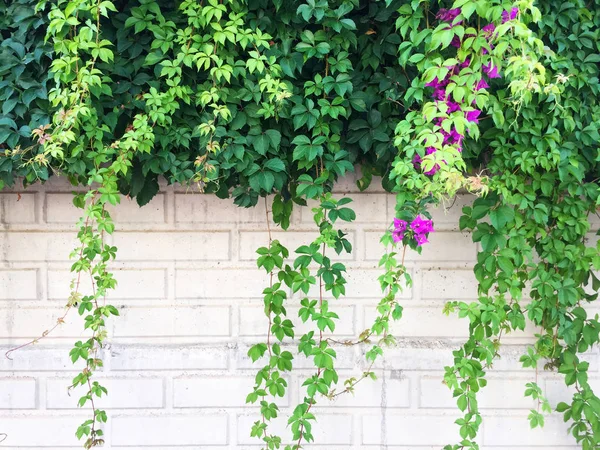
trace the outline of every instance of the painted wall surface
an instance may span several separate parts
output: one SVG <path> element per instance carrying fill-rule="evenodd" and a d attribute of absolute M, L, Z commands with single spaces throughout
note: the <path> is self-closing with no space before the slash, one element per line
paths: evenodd
<path fill-rule="evenodd" d="M 118 230 L 110 240 L 120 249 L 114 268 L 119 285 L 109 301 L 120 309 L 121 317 L 109 323 L 110 344 L 104 351 L 105 368 L 100 376 L 109 390 L 109 397 L 99 403 L 109 412 L 105 448 L 116 450 L 147 449 L 259 449 L 258 442 L 249 437 L 250 425 L 256 418 L 256 408 L 244 405 L 256 369 L 246 355 L 249 345 L 263 340 L 267 325 L 262 310 L 261 292 L 269 279 L 255 268 L 255 248 L 267 244 L 265 204 L 252 209 L 239 209 L 230 202 L 182 188 L 167 187 L 143 210 L 127 199 L 113 211 Z M 458 442 L 457 411 L 451 392 L 442 384 L 443 367 L 452 361 L 451 353 L 467 335 L 467 321 L 441 314 L 445 300 L 476 300 L 476 285 L 472 271 L 478 249 L 469 236 L 456 229 L 462 206 L 472 199 L 461 196 L 448 211 L 434 210 L 435 230 L 421 256 L 410 253 L 407 259 L 415 284 L 403 294 L 404 317 L 394 328 L 399 346 L 386 352 L 385 360 L 377 366 L 378 382 L 361 382 L 354 396 L 319 402 L 314 448 L 327 450 L 372 449 L 439 449 L 445 444 Z M 49 330 L 64 310 L 71 278 L 68 256 L 75 244 L 75 225 L 79 213 L 72 205 L 71 187 L 59 180 L 21 192 L 0 193 L 0 345 L 3 352 Z M 75 372 L 67 354 L 73 341 L 85 338 L 80 317 L 71 313 L 64 324 L 40 343 L 13 354 L 12 361 L 0 356 L 0 432 L 8 434 L 0 448 L 57 450 L 80 447 L 73 433 L 88 412 L 76 409 L 79 392 L 68 393 L 67 388 Z M 523 397 L 526 382 L 537 381 L 554 403 L 570 395 L 559 375 L 521 369 L 518 360 L 536 330 L 502 337 L 502 355 L 488 375 L 490 382 L 479 400 L 485 416 L 480 441 L 483 449 L 577 449 L 559 416 L 548 417 L 545 429 L 530 431 L 526 416 L 535 403 Z M 366 193 L 357 193 L 351 178 L 337 185 L 337 193 L 354 197 L 357 221 L 346 226 L 355 251 L 341 258 L 348 267 L 347 297 L 332 304 L 342 319 L 335 331 L 336 338 L 355 337 L 370 324 L 379 295 L 377 262 L 382 252 L 378 237 L 394 216 L 394 198 L 375 188 Z M 274 233 L 290 250 L 310 241 L 316 234 L 309 208 L 295 210 L 290 231 Z M 362 348 L 338 348 L 338 366 L 345 377 L 358 374 L 366 367 Z M 303 395 L 300 378 L 291 378 L 289 395 L 281 401 L 284 416 Z M 600 389 L 599 352 L 588 355 L 592 381 Z M 310 366 L 299 360 L 300 377 L 310 374 Z M 288 310 L 294 312 L 299 299 L 294 297 Z M 277 427 L 285 429 L 284 418 Z"/>

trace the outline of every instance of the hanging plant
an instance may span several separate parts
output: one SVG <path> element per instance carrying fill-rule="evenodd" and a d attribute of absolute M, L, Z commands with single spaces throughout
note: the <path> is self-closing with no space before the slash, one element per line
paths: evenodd
<path fill-rule="evenodd" d="M 337 0 L 282 1 L 252 0 L 158 1 L 60 0 L 52 3 L 21 0 L 0 8 L 2 41 L 0 141 L 0 187 L 22 180 L 27 185 L 59 174 L 88 189 L 73 200 L 84 211 L 78 225 L 79 246 L 72 252 L 74 280 L 64 316 L 77 310 L 90 337 L 74 344 L 70 359 L 86 363 L 72 384 L 88 386 L 78 405 L 92 407 L 92 415 L 75 431 L 87 449 L 101 444 L 106 413 L 95 406 L 95 399 L 108 393 L 93 377 L 102 362 L 98 353 L 108 338 L 104 322 L 119 311 L 105 302 L 116 283 L 109 267 L 118 250 L 104 241 L 116 229 L 108 211 L 126 194 L 144 206 L 159 190 L 158 177 L 225 198 L 231 196 L 239 207 L 252 207 L 264 198 L 268 232 L 256 262 L 270 277 L 264 290 L 265 340 L 251 347 L 247 355 L 260 366 L 247 402 L 257 404 L 261 416 L 248 432 L 270 449 L 296 450 L 313 441 L 314 405 L 324 397 L 331 399 L 354 391 L 363 380 L 375 377 L 374 364 L 395 341 L 389 323 L 403 316 L 398 294 L 412 282 L 404 263 L 407 252 L 420 252 L 435 227 L 427 210 L 466 189 L 479 197 L 464 209 L 459 224 L 481 247 L 474 270 L 479 285 L 477 302 L 450 301 L 443 309 L 469 321 L 469 336 L 445 371 L 444 382 L 452 391 L 460 411 L 457 443 L 446 445 L 446 450 L 479 449 L 476 439 L 482 420 L 476 397 L 501 350 L 502 337 L 531 323 L 540 332 L 521 360 L 523 366 L 558 371 L 575 391 L 572 401 L 552 406 L 534 380 L 524 385 L 524 393 L 538 402 L 528 417 L 531 427 L 544 426 L 544 415 L 554 410 L 563 414 L 577 443 L 589 450 L 600 445 L 600 401 L 588 383 L 588 364 L 580 356 L 599 342 L 600 324 L 585 309 L 597 297 L 600 251 L 588 242 L 589 218 L 599 206 L 598 30 L 600 3 L 575 0 L 535 4 L 532 0 L 379 1 Z M 395 219 L 382 237 L 381 296 L 375 321 L 354 340 L 340 342 L 330 337 L 339 319 L 333 301 L 346 295 L 346 268 L 335 256 L 353 250 L 340 225 L 356 219 L 349 197 L 338 198 L 330 194 L 335 181 L 358 166 L 362 169 L 358 187 L 366 190 L 375 174 L 397 199 Z M 311 360 L 315 371 L 302 383 L 306 394 L 287 419 L 292 434 L 277 436 L 268 427 L 280 414 L 276 401 L 287 392 L 286 376 L 299 356 Z M 305 207 L 310 200 L 314 206 L 315 240 L 291 251 L 271 236 L 270 219 L 287 230 L 293 206 Z M 346 380 L 340 380 L 336 365 L 337 347 L 364 346 L 368 369 Z M 288 290 L 301 296 L 298 318 L 288 315 Z M 80 279 L 91 276 L 93 291 L 80 292 Z M 310 326 L 301 337 L 295 332 L 298 319 Z"/>

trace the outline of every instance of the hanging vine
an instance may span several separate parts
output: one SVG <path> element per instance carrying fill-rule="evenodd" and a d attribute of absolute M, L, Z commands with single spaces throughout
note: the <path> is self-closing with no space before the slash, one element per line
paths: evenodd
<path fill-rule="evenodd" d="M 82 210 L 72 268 L 75 277 L 63 317 L 29 345 L 51 334 L 72 310 L 78 311 L 90 336 L 74 345 L 70 358 L 84 366 L 71 385 L 86 390 L 78 405 L 91 407 L 92 415 L 75 432 L 87 448 L 101 445 L 106 413 L 95 406 L 95 400 L 108 392 L 94 378 L 107 337 L 106 320 L 119 312 L 105 300 L 116 283 L 108 267 L 118 250 L 104 241 L 115 229 L 109 210 L 126 194 L 144 205 L 159 191 L 158 176 L 251 207 L 264 197 L 268 244 L 258 249 L 257 266 L 267 272 L 269 281 L 263 292 L 266 340 L 249 348 L 250 359 L 263 362 L 246 402 L 257 403 L 261 415 L 249 431 L 269 449 L 298 450 L 313 441 L 314 404 L 354 391 L 363 380 L 375 377 L 374 363 L 394 341 L 389 324 L 403 315 L 396 295 L 413 282 L 403 262 L 408 251 L 420 252 L 435 228 L 428 210 L 466 189 L 479 197 L 464 209 L 459 224 L 481 247 L 474 270 L 479 285 L 477 302 L 449 301 L 444 310 L 469 321 L 469 339 L 455 351 L 453 365 L 446 367 L 444 379 L 457 401 L 459 442 L 445 446 L 446 450 L 478 449 L 477 436 L 483 419 L 476 398 L 501 351 L 502 337 L 531 323 L 539 332 L 521 360 L 524 367 L 558 371 L 575 392 L 570 402 L 551 405 L 534 378 L 523 389 L 538 405 L 528 415 L 531 427 L 544 425 L 544 415 L 555 409 L 564 416 L 577 443 L 587 450 L 600 446 L 600 402 L 588 382 L 588 364 L 581 355 L 599 342 L 600 324 L 585 309 L 598 296 L 599 244 L 590 244 L 590 216 L 599 210 L 599 49 L 600 2 L 573 0 L 558 2 L 487 0 L 468 1 L 249 0 L 157 1 L 61 0 L 54 2 L 19 0 L 0 7 L 1 111 L 0 124 L 0 188 L 22 179 L 25 185 L 60 174 L 87 190 L 73 199 Z M 331 195 L 335 181 L 360 165 L 359 188 L 365 189 L 376 175 L 397 199 L 395 219 L 380 241 L 386 249 L 380 262 L 382 295 L 374 322 L 354 340 L 339 341 L 330 336 L 339 320 L 334 306 L 346 293 L 346 267 L 334 255 L 353 251 L 340 223 L 356 220 L 350 198 Z M 306 394 L 287 419 L 292 436 L 275 436 L 268 426 L 281 414 L 276 401 L 285 395 L 296 358 L 309 359 L 315 370 L 302 384 Z M 271 220 L 287 230 L 294 205 L 304 207 L 312 201 L 316 238 L 291 253 L 271 234 Z M 358 345 L 365 348 L 366 364 L 362 373 L 341 382 L 336 369 L 337 348 Z M 295 333 L 296 318 L 288 317 L 288 291 L 300 297 L 298 318 L 311 329 L 299 337 Z M 90 276 L 93 290 L 81 292 L 81 279 Z"/>

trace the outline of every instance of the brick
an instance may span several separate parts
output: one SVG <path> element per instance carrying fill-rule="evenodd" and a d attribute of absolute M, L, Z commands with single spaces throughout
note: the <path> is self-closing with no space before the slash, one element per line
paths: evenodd
<path fill-rule="evenodd" d="M 83 210 L 74 206 L 72 193 L 47 193 L 45 197 L 44 214 L 44 218 L 47 223 L 63 223 L 74 224 L 83 215 Z"/>
<path fill-rule="evenodd" d="M 477 249 L 476 244 L 472 242 L 471 236 L 467 233 L 437 231 L 429 235 L 429 243 L 423 246 L 423 250 L 420 256 L 414 252 L 410 252 L 411 256 L 410 260 L 421 261 L 433 261 L 437 262 L 441 261 L 464 262 L 476 262 Z"/>
<path fill-rule="evenodd" d="M 239 241 L 239 250 L 240 260 L 245 261 L 255 261 L 258 256 L 256 252 L 257 248 L 268 246 L 268 233 L 264 231 L 241 231 Z M 282 245 L 288 249 L 290 254 L 290 261 L 295 257 L 295 250 L 301 246 L 310 244 L 319 234 L 316 232 L 299 232 L 293 231 L 279 232 L 273 231 L 272 238 L 280 241 Z M 327 249 L 325 254 L 330 256 L 333 260 L 346 261 L 354 259 L 354 253 L 350 254 L 343 252 L 338 256 L 333 249 Z M 354 248 L 355 242 L 354 233 L 350 232 L 345 238 L 351 242 Z"/>
<path fill-rule="evenodd" d="M 361 178 L 361 172 L 359 166 L 355 166 L 354 172 L 348 173 L 343 177 L 339 178 L 335 183 L 333 187 L 333 192 L 338 193 L 350 193 L 348 192 L 358 193 L 359 190 L 356 184 L 357 179 Z M 373 177 L 369 190 L 375 188 L 380 187 L 381 183 L 381 177 Z"/>
<path fill-rule="evenodd" d="M 0 196 L 0 224 L 22 224 L 35 223 L 36 219 L 35 194 L 31 193 L 2 193 Z"/>
<path fill-rule="evenodd" d="M 526 414 L 516 416 L 494 416 L 484 418 L 484 424 L 483 443 L 486 445 L 507 446 L 506 447 L 519 445 L 529 448 L 546 446 L 575 445 L 575 439 L 567 433 L 568 423 L 564 423 L 562 418 L 554 416 L 545 418 L 545 426 L 542 428 L 531 429 Z"/>
<path fill-rule="evenodd" d="M 488 385 L 478 393 L 479 407 L 483 409 L 531 409 L 536 407 L 536 402 L 532 401 L 531 397 L 524 397 L 525 385 L 533 380 L 526 377 L 512 375 L 500 378 L 492 376 L 487 377 Z M 456 408 L 456 398 L 452 397 L 452 392 L 447 386 L 443 384 L 443 377 L 437 377 L 423 376 L 420 380 L 420 407 L 425 408 Z"/>
<path fill-rule="evenodd" d="M 262 292 L 269 284 L 269 277 L 263 270 L 253 269 L 177 269 L 175 277 L 176 298 L 212 299 L 217 298 L 262 298 Z"/>
<path fill-rule="evenodd" d="M 333 408 L 408 408 L 410 405 L 410 398 L 411 384 L 409 379 L 402 374 L 402 371 L 391 371 L 384 374 L 377 372 L 377 380 L 373 380 L 369 379 L 357 385 L 353 393 L 349 395 L 341 395 L 332 401 L 324 399 L 318 404 L 320 408 L 332 407 Z M 345 376 L 352 376 L 356 377 L 358 372 L 345 375 L 340 374 L 340 379 L 344 379 Z"/>
<path fill-rule="evenodd" d="M 346 287 L 346 298 L 366 298 L 379 300 L 383 295 L 378 279 L 385 271 L 381 269 L 365 269 L 350 267 L 347 270 L 346 278 L 347 282 Z M 398 294 L 397 298 L 409 299 L 412 295 L 412 288 L 405 287 L 402 293 Z"/>
<path fill-rule="evenodd" d="M 110 268 L 118 283 L 117 288 L 109 293 L 110 299 L 161 299 L 166 297 L 166 273 L 164 269 L 148 269 L 140 268 L 122 269 Z M 67 270 L 48 270 L 48 298 L 52 300 L 56 299 L 65 300 L 70 296 L 70 282 L 78 276 Z M 80 281 L 80 292 L 89 292 L 91 288 L 91 281 L 89 276 L 83 276 Z"/>
<path fill-rule="evenodd" d="M 383 235 L 385 230 L 365 230 L 363 237 L 363 243 L 364 247 L 363 252 L 363 256 L 364 260 L 369 261 L 374 261 L 379 262 L 379 261 L 386 250 L 385 246 L 381 244 L 380 240 Z M 353 249 L 354 253 L 360 250 L 358 249 Z"/>
<path fill-rule="evenodd" d="M 421 296 L 423 299 L 454 300 L 464 300 L 477 299 L 477 281 L 472 270 L 451 270 L 421 269 L 422 285 Z"/>
<path fill-rule="evenodd" d="M 573 395 L 576 392 L 573 386 L 566 386 L 563 376 L 559 378 L 550 378 L 545 380 L 545 386 L 544 393 L 552 405 L 555 405 L 561 402 L 571 403 Z M 597 396 L 600 391 L 600 378 L 594 377 L 589 377 L 589 383 Z M 540 381 L 539 385 L 544 389 L 544 386 Z"/>
<path fill-rule="evenodd" d="M 129 409 L 162 408 L 164 404 L 163 385 L 163 380 L 158 378 L 116 378 L 110 379 L 95 377 L 94 380 L 98 382 L 108 390 L 108 395 L 95 400 L 96 407 L 107 409 Z M 63 378 L 53 378 L 47 380 L 46 389 L 46 409 L 78 409 L 77 401 L 87 392 L 87 387 L 80 386 L 72 390 L 68 389 L 71 383 L 71 379 Z"/>
<path fill-rule="evenodd" d="M 9 446 L 12 448 L 31 447 L 37 449 L 58 447 L 81 448 L 82 444 L 76 437 L 74 432 L 81 423 L 89 417 L 80 415 L 76 416 L 68 416 L 54 417 L 47 415 L 33 415 L 29 414 L 25 416 L 7 417 L 1 417 L 2 425 L 2 433 L 7 434 L 7 439 L 2 443 L 2 447 Z"/>
<path fill-rule="evenodd" d="M 359 366 L 365 366 L 364 361 L 364 356 L 360 356 L 355 353 L 354 348 L 341 346 L 335 346 L 335 350 L 337 354 L 335 365 L 336 369 L 353 369 Z M 259 360 L 254 364 L 247 355 L 250 344 L 236 346 L 235 352 L 232 356 L 234 360 L 237 369 L 246 369 L 255 371 L 263 365 L 266 360 Z M 314 371 L 314 365 L 313 360 L 300 355 L 294 359 L 294 369 Z M 288 341 L 281 346 L 282 351 L 288 350 L 294 354 L 297 350 L 297 345 L 291 345 Z M 262 339 L 257 339 L 257 342 L 262 342 Z"/>
<path fill-rule="evenodd" d="M 362 444 L 369 445 L 377 445 L 430 446 L 439 448 L 457 440 L 458 428 L 454 422 L 456 418 L 456 412 L 449 414 L 424 416 L 417 413 L 407 414 L 364 415 L 362 421 Z"/>
<path fill-rule="evenodd" d="M 77 244 L 76 231 L 69 231 L 67 232 L 8 232 L 0 233 L 0 261 L 20 262 L 23 261 L 62 261 L 69 260 L 69 256 Z"/>
<path fill-rule="evenodd" d="M 121 345 L 111 344 L 110 349 L 110 368 L 114 371 L 122 371 L 133 370 L 138 371 L 185 370 L 200 370 L 223 369 L 228 368 L 229 352 L 222 346 L 209 346 L 187 345 L 183 346 L 174 344 L 170 345 L 165 344 L 159 345 L 154 344 L 146 346 Z"/>
<path fill-rule="evenodd" d="M 240 307 L 239 322 L 240 336 L 265 336 L 268 325 L 268 320 L 264 313 L 264 307 Z M 330 333 L 328 328 L 326 334 L 331 334 L 341 336 L 354 336 L 356 332 L 354 325 L 354 308 L 350 307 L 340 307 L 333 301 L 330 305 L 330 311 L 336 312 L 341 319 L 335 320 L 336 326 L 334 333 Z M 298 318 L 298 308 L 287 308 L 288 317 L 294 323 L 296 336 L 300 336 L 308 331 L 316 328 L 313 323 L 305 324 Z"/>
<path fill-rule="evenodd" d="M 381 193 L 367 193 L 358 195 L 348 195 L 354 201 L 345 206 L 354 210 L 356 214 L 356 220 L 352 223 L 379 223 L 383 225 L 387 225 L 388 221 L 384 213 L 387 209 L 387 200 L 389 195 Z M 309 223 L 314 224 L 312 209 L 318 204 L 312 200 L 307 207 L 301 209 L 301 219 L 302 223 Z M 338 195 L 333 196 L 338 200 L 346 196 Z M 340 220 L 339 224 L 347 224 Z"/>
<path fill-rule="evenodd" d="M 173 381 L 173 389 L 174 395 L 173 406 L 176 408 L 218 408 L 231 407 L 235 408 L 244 407 L 256 407 L 256 404 L 246 404 L 245 401 L 247 395 L 251 392 L 254 385 L 254 377 L 220 376 L 214 376 L 212 377 L 187 377 L 175 378 Z M 283 407 L 289 404 L 288 390 L 283 398 L 278 397 L 277 404 Z"/>
<path fill-rule="evenodd" d="M 0 300 L 38 300 L 37 275 L 37 270 L 29 269 L 23 270 L 0 270 Z"/>
<path fill-rule="evenodd" d="M 447 337 L 451 338 L 468 336 L 468 320 L 459 319 L 456 315 L 451 315 L 447 316 L 442 313 L 441 307 L 413 306 L 405 306 L 403 312 L 403 316 L 400 321 L 393 322 L 390 328 L 393 335 L 397 337 L 433 337 L 438 338 Z M 378 314 L 373 306 L 365 306 L 364 315 L 367 327 L 373 323 Z"/>
<path fill-rule="evenodd" d="M 223 445 L 228 444 L 228 416 L 224 414 L 213 414 L 207 415 L 192 415 L 180 416 L 176 415 L 160 416 L 117 416 L 112 419 L 111 441 L 114 446 L 145 446 L 160 447 L 169 445 L 174 446 Z"/>
<path fill-rule="evenodd" d="M 151 260 L 162 261 L 166 260 L 179 261 L 192 261 L 196 260 L 213 261 L 229 260 L 230 237 L 229 232 L 191 232 L 148 232 L 144 233 L 132 232 L 116 232 L 114 236 L 114 243 L 119 248 L 118 255 L 120 261 L 138 261 Z"/>
<path fill-rule="evenodd" d="M 113 320 L 115 337 L 143 337 L 166 336 L 228 336 L 230 332 L 230 307 L 198 306 L 191 307 L 173 306 L 168 307 L 128 307 L 120 310 L 121 316 Z"/>
<path fill-rule="evenodd" d="M 0 336 L 14 338 L 37 338 L 46 330 L 48 330 L 56 324 L 58 318 L 64 315 L 65 309 L 63 306 L 51 308 L 14 308 L 5 310 L 0 312 L 4 319 L 0 323 Z M 83 332 L 83 320 L 78 316 L 76 311 L 72 311 L 72 314 L 68 314 L 63 323 L 52 332 L 52 338 L 63 337 L 80 337 Z"/>
<path fill-rule="evenodd" d="M 600 227 L 600 217 L 599 217 L 594 214 L 590 214 L 588 217 L 589 223 L 590 223 L 591 231 L 597 231 Z"/>
<path fill-rule="evenodd" d="M 234 204 L 232 199 L 220 199 L 211 194 L 206 195 L 195 193 L 177 193 L 175 196 L 175 211 L 177 223 L 231 223 L 235 222 L 244 223 L 265 223 L 266 217 L 264 202 L 261 200 L 255 207 L 249 208 L 242 208 Z M 272 200 L 268 200 L 270 205 Z"/>
<path fill-rule="evenodd" d="M 36 399 L 37 395 L 36 380 L 32 378 L 0 378 L 0 409 L 7 409 L 11 410 L 24 409 L 36 409 Z"/>
<path fill-rule="evenodd" d="M 385 366 L 404 371 L 438 371 L 444 367 L 452 364 L 453 360 L 452 352 L 456 347 L 437 342 L 417 341 L 418 342 L 409 341 L 408 344 L 391 348 L 384 349 L 384 358 Z"/>
<path fill-rule="evenodd" d="M 154 197 L 144 207 L 139 207 L 135 199 L 129 199 L 125 197 L 121 197 L 121 203 L 109 209 L 111 216 L 117 224 L 122 223 L 150 223 L 161 224 L 166 222 L 166 195 L 163 193 L 159 193 Z"/>
<path fill-rule="evenodd" d="M 32 370 L 39 371 L 64 371 L 68 370 L 73 371 L 75 368 L 71 362 L 69 356 L 69 352 L 72 347 L 54 345 L 51 347 L 41 345 L 34 347 L 28 347 L 12 353 L 9 359 L 4 357 L 0 357 L 0 372 L 19 372 L 23 371 L 29 374 Z M 3 345 L 0 349 L 0 355 L 3 355 L 15 346 L 10 345 Z"/>
<path fill-rule="evenodd" d="M 165 223 L 165 193 L 159 193 L 146 205 L 141 209 L 135 200 L 121 196 L 119 205 L 109 207 L 108 210 L 116 224 L 133 223 Z M 82 215 L 83 210 L 73 205 L 73 195 L 70 193 L 46 193 L 45 216 L 46 223 L 66 223 L 70 224 L 75 223 Z"/>
<path fill-rule="evenodd" d="M 457 195 L 455 200 L 452 200 L 447 204 L 430 210 L 434 223 L 434 227 L 439 230 L 445 229 L 446 230 L 452 229 L 453 230 L 458 230 L 459 219 L 462 215 L 462 208 L 465 206 L 471 206 L 476 197 L 468 194 L 466 195 Z"/>
<path fill-rule="evenodd" d="M 315 442 L 318 446 L 337 445 L 347 446 L 353 442 L 353 432 L 351 416 L 339 414 L 319 414 L 317 420 L 313 425 L 312 433 L 314 437 Z M 237 441 L 238 445 L 261 445 L 258 439 L 250 437 L 250 430 L 254 422 L 259 418 L 258 416 L 240 415 L 237 420 Z M 286 443 L 291 437 L 291 432 L 285 420 L 276 420 L 269 425 L 269 432 L 281 436 Z M 338 432 L 333 432 L 330 430 L 341 430 Z"/>

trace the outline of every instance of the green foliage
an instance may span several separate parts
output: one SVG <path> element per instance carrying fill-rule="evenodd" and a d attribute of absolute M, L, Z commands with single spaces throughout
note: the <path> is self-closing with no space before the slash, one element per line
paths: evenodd
<path fill-rule="evenodd" d="M 371 369 L 386 347 L 395 344 L 388 325 L 403 315 L 395 294 L 412 282 L 403 265 L 406 250 L 420 251 L 424 242 L 397 230 L 419 217 L 429 218 L 427 207 L 454 196 L 461 188 L 483 194 L 465 209 L 459 223 L 481 246 L 474 272 L 479 283 L 479 300 L 470 303 L 451 301 L 444 310 L 469 321 L 470 338 L 454 354 L 454 364 L 445 368 L 445 381 L 457 400 L 460 442 L 444 448 L 478 450 L 477 437 L 482 421 L 476 394 L 487 385 L 485 376 L 500 353 L 502 336 L 532 323 L 540 333 L 521 361 L 524 366 L 556 370 L 575 391 L 571 402 L 557 405 L 577 442 L 586 450 L 600 445 L 600 401 L 588 383 L 588 364 L 580 355 L 599 343 L 600 320 L 587 314 L 586 305 L 597 299 L 600 247 L 589 245 L 589 218 L 599 207 L 599 49 L 600 1 L 543 2 L 490 0 L 442 2 L 410 1 L 306 0 L 119 1 L 61 0 L 53 3 L 22 0 L 0 5 L 0 102 L 0 187 L 22 177 L 25 185 L 61 172 L 75 184 L 90 186 L 87 194 L 76 196 L 73 203 L 84 209 L 72 269 L 78 276 L 90 272 L 95 290 L 84 296 L 75 281 L 67 309 L 77 308 L 92 336 L 76 343 L 70 354 L 73 362 L 83 360 L 87 366 L 72 382 L 89 388 L 78 404 L 91 403 L 94 415 L 75 432 L 88 448 L 103 443 L 97 425 L 107 418 L 92 402 L 107 391 L 91 379 L 101 362 L 96 354 L 106 337 L 104 319 L 119 312 L 98 302 L 115 283 L 107 267 L 117 251 L 102 240 L 116 228 L 105 207 L 118 203 L 121 195 L 131 195 L 143 206 L 159 191 L 158 179 L 195 185 L 201 191 L 232 198 L 238 206 L 252 207 L 264 196 L 267 213 L 284 229 L 288 228 L 293 206 L 315 201 L 316 240 L 296 249 L 293 262 L 287 249 L 269 235 L 268 245 L 258 249 L 257 265 L 271 275 L 263 294 L 268 327 L 266 343 L 255 344 L 247 354 L 253 361 L 266 360 L 246 401 L 258 404 L 262 418 L 250 430 L 269 449 L 297 450 L 313 440 L 314 406 L 321 395 L 330 398 L 352 392 L 359 381 L 376 377 Z M 358 187 L 365 190 L 374 175 L 381 175 L 384 188 L 397 194 L 396 225 L 381 238 L 387 250 L 380 262 L 382 295 L 375 322 L 354 341 L 338 342 L 326 336 L 336 328 L 335 301 L 346 294 L 345 266 L 331 256 L 353 250 L 338 224 L 355 220 L 350 198 L 334 198 L 330 192 L 335 180 L 357 166 L 363 169 Z M 293 443 L 269 433 L 269 423 L 280 414 L 276 401 L 287 392 L 286 375 L 302 353 L 316 368 L 303 384 L 307 394 L 288 419 Z M 336 366 L 336 345 L 366 345 L 367 371 L 340 384 Z M 542 426 L 551 406 L 539 386 L 531 381 L 524 392 L 539 403 L 529 416 L 531 427 Z M 298 318 L 312 328 L 299 337 L 286 308 L 288 289 L 302 296 Z M 265 200 L 274 193 L 272 207 Z"/>
<path fill-rule="evenodd" d="M 47 24 L 44 11 L 36 11 L 36 2 L 28 0 L 17 0 L 0 4 L 0 151 L 8 149 L 27 148 L 32 144 L 31 134 L 33 130 L 50 122 L 50 113 L 48 101 L 48 93 L 51 77 L 49 70 L 52 46 L 44 41 Z M 8 152 L 0 158 L 0 183 L 13 184 L 16 176 L 26 176 L 28 172 L 21 167 L 22 160 L 19 152 Z M 31 175 L 29 179 L 46 179 L 49 175 L 47 170 L 41 170 L 35 175 Z"/>

